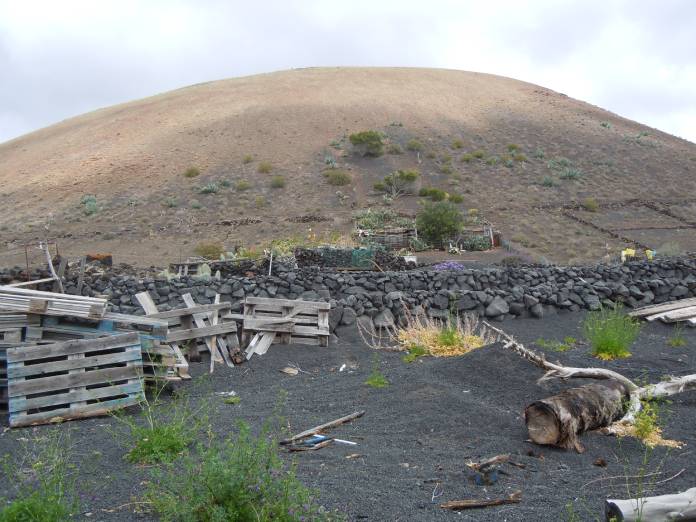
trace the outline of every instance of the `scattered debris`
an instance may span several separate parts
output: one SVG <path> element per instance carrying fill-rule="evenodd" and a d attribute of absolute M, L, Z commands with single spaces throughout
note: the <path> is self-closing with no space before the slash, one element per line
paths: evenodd
<path fill-rule="evenodd" d="M 299 371 L 297 368 L 291 367 L 285 367 L 279 370 L 279 371 L 286 374 L 293 376 L 294 376 L 298 375 Z"/>
<path fill-rule="evenodd" d="M 358 411 L 337 419 L 314 427 L 304 431 L 288 439 L 280 441 L 280 445 L 288 445 L 303 439 L 317 434 L 323 431 L 346 423 L 363 416 L 366 412 L 364 411 Z"/>

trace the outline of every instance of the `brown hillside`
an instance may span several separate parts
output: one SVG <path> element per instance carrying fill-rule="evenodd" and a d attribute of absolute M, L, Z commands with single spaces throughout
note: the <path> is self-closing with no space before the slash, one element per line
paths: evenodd
<path fill-rule="evenodd" d="M 200 84 L 79 116 L 0 145 L 0 265 L 23 261 L 22 242 L 48 236 L 57 238 L 64 252 L 77 255 L 89 250 L 113 251 L 125 261 L 141 260 L 161 264 L 189 253 L 197 242 L 208 239 L 261 246 L 273 238 L 350 231 L 351 210 L 381 204 L 381 197 L 371 191 L 372 184 L 396 168 L 418 168 L 422 183 L 465 196 L 461 208 L 477 208 L 518 246 L 555 261 L 599 259 L 607 242 L 615 250 L 630 240 L 653 247 L 675 240 L 682 249 L 696 249 L 696 160 L 696 145 L 538 86 L 502 77 L 451 70 L 388 68 L 315 68 L 280 72 Z M 366 129 L 380 130 L 404 152 L 371 159 L 354 155 L 346 135 Z M 322 175 L 328 154 L 353 177 L 350 186 L 330 186 Z M 582 202 L 593 197 L 601 206 L 596 212 L 560 207 Z M 421 198 L 413 196 L 396 200 L 395 208 L 416 211 Z M 85 216 L 82 196 L 95 194 L 98 212 Z M 408 141 L 415 138 L 425 145 L 420 155 L 405 149 Z M 256 217 L 261 223 L 241 225 L 216 223 Z M 307 214 L 329 218 L 322 223 L 302 223 Z M 190 179 L 183 175 L 189 166 L 199 168 L 201 175 Z M 272 176 L 284 176 L 285 187 L 271 188 Z M 465 161 L 467 152 L 484 151 L 484 158 Z M 200 193 L 201 186 L 216 183 L 217 193 Z M 271 163 L 271 173 L 258 173 L 261 162 Z M 249 181 L 248 190 L 237 190 L 239 180 Z M 349 197 L 340 205 L 337 189 Z"/>

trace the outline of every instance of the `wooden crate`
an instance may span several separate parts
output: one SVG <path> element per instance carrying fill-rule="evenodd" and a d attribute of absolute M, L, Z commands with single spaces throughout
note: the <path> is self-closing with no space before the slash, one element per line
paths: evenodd
<path fill-rule="evenodd" d="M 142 356 L 139 334 L 134 332 L 125 334 L 93 339 L 74 340 L 58 343 L 12 347 L 5 349 L 6 372 L 5 385 L 5 403 L 11 428 L 106 414 L 117 409 L 137 404 L 143 400 Z"/>
<path fill-rule="evenodd" d="M 273 342 L 286 344 L 293 343 L 327 346 L 330 334 L 328 318 L 331 304 L 325 302 L 253 297 L 247 297 L 244 304 L 243 325 L 244 336 L 247 343 L 257 332 L 276 332 Z"/>

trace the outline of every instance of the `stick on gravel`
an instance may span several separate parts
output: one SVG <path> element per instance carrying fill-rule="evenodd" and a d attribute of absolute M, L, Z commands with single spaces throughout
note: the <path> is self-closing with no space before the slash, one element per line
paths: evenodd
<path fill-rule="evenodd" d="M 456 510 L 460 510 L 495 506 L 507 504 L 519 503 L 521 500 L 521 491 L 515 491 L 506 498 L 488 500 L 490 499 L 477 499 L 459 500 L 451 501 L 441 504 L 440 507 L 444 509 Z"/>
<path fill-rule="evenodd" d="M 332 428 L 351 421 L 364 415 L 366 411 L 358 411 L 351 414 L 304 431 L 288 439 L 280 441 L 280 445 L 286 445 L 298 440 L 314 435 L 323 430 Z"/>

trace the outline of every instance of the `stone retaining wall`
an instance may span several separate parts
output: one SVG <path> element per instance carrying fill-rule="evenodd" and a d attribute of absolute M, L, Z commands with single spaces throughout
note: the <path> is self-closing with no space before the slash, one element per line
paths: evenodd
<path fill-rule="evenodd" d="M 332 305 L 330 320 L 332 331 L 340 324 L 349 326 L 359 320 L 379 326 L 388 326 L 405 320 L 404 306 L 417 313 L 421 311 L 432 317 L 447 317 L 451 310 L 475 313 L 498 321 L 522 315 L 537 317 L 564 311 L 593 310 L 620 300 L 632 308 L 696 295 L 696 259 L 692 257 L 630 262 L 623 265 L 603 265 L 583 267 L 532 266 L 500 267 L 441 272 L 422 269 L 397 272 L 334 272 L 315 269 L 292 269 L 280 267 L 270 276 L 236 277 L 200 279 L 189 277 L 170 279 L 118 274 L 115 270 L 101 275 L 86 275 L 82 293 L 86 295 L 102 294 L 109 297 L 114 311 L 137 314 L 143 313 L 133 295 L 147 289 L 162 311 L 183 306 L 181 295 L 190 292 L 198 303 L 211 303 L 216 293 L 220 293 L 223 300 L 237 303 L 249 295 L 268 297 L 330 301 Z M 68 293 L 76 293 L 76 277 L 69 278 L 65 288 Z M 0 272 L 0 281 L 5 283 L 12 279 L 11 271 Z"/>

